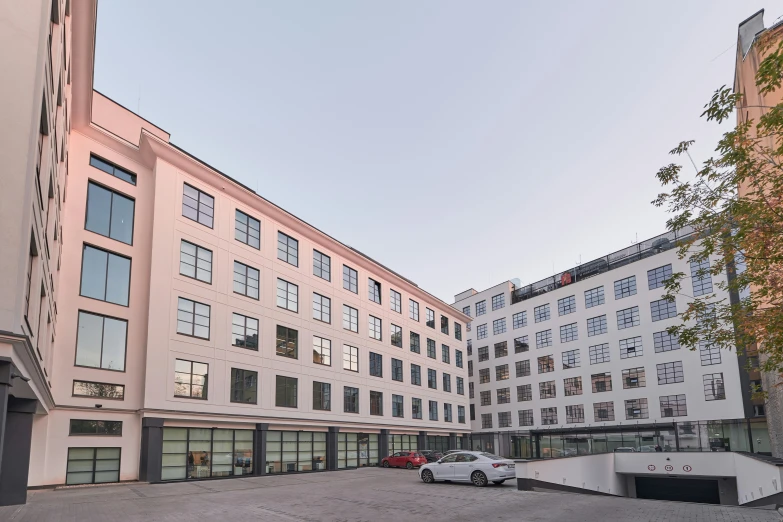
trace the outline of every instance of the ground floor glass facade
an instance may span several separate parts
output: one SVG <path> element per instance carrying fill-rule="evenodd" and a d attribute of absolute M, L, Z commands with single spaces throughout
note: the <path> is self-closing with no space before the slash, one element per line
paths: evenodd
<path fill-rule="evenodd" d="M 337 433 L 338 451 L 337 465 L 338 469 L 369 466 L 377 466 L 380 461 L 378 439 L 378 434 L 350 433 Z"/>
<path fill-rule="evenodd" d="M 399 451 L 415 451 L 423 448 L 418 447 L 418 435 L 393 435 L 389 435 L 389 455 L 393 454 Z"/>
<path fill-rule="evenodd" d="M 161 480 L 186 480 L 221 477 L 249 475 L 253 474 L 253 430 L 239 430 L 208 428 L 187 428 L 165 427 L 163 431 L 163 447 Z"/>
<path fill-rule="evenodd" d="M 66 479 L 66 485 L 87 484 L 119 482 L 120 457 L 121 449 L 117 447 L 99 448 L 81 447 L 68 449 L 68 457 Z"/>
<path fill-rule="evenodd" d="M 327 447 L 326 432 L 287 431 L 268 431 L 266 447 L 266 471 L 271 474 L 276 473 L 302 472 L 309 471 L 326 471 L 326 462 Z"/>

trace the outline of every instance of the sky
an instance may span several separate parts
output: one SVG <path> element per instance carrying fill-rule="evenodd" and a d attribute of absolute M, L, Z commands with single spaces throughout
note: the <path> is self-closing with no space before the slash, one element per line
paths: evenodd
<path fill-rule="evenodd" d="M 728 129 L 699 118 L 703 107 L 717 87 L 732 84 L 738 23 L 764 7 L 767 28 L 783 13 L 783 2 L 758 0 L 558 1 L 491 0 L 308 1 L 99 0 L 94 88 L 169 132 L 172 142 L 316 227 L 379 261 L 450 304 L 456 294 L 472 287 L 479 291 L 515 277 L 527 284 L 665 232 L 667 212 L 649 204 L 661 190 L 654 174 L 673 159 L 667 153 L 682 140 L 697 140 L 692 153 L 697 164 L 711 156 L 719 136 Z"/>

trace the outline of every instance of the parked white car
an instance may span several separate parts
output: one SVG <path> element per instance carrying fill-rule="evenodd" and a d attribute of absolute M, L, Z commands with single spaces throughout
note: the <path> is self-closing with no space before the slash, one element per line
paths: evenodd
<path fill-rule="evenodd" d="M 460 451 L 446 456 L 435 462 L 426 464 L 419 469 L 419 474 L 422 481 L 429 484 L 438 481 L 452 481 L 471 482 L 475 485 L 481 487 L 485 486 L 490 482 L 501 484 L 506 480 L 515 478 L 515 465 L 514 461 L 489 453 L 476 451 Z"/>

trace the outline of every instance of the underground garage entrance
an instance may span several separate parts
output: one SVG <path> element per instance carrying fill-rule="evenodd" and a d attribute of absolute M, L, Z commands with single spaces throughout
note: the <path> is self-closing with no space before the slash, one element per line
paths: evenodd
<path fill-rule="evenodd" d="M 635 476 L 636 498 L 674 501 L 721 504 L 718 479 L 685 479 L 662 477 L 641 477 Z"/>

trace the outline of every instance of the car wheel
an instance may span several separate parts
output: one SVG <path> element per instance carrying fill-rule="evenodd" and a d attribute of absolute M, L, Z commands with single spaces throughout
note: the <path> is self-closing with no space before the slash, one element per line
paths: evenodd
<path fill-rule="evenodd" d="M 506 481 L 504 480 L 496 480 L 498 481 L 494 481 L 492 482 L 497 485 L 501 485 Z"/>
<path fill-rule="evenodd" d="M 382 466 L 386 468 L 390 467 L 389 466 L 389 462 L 387 461 L 383 461 Z"/>
<path fill-rule="evenodd" d="M 488 481 L 486 476 L 483 472 L 477 471 L 471 475 L 471 480 L 474 485 L 478 487 L 483 487 L 487 485 Z"/>
<path fill-rule="evenodd" d="M 433 474 L 430 470 L 426 469 L 422 471 L 421 476 L 422 481 L 427 484 L 434 483 L 434 478 Z"/>
<path fill-rule="evenodd" d="M 406 468 L 410 470 L 414 468 L 413 463 L 409 462 L 406 464 Z"/>

